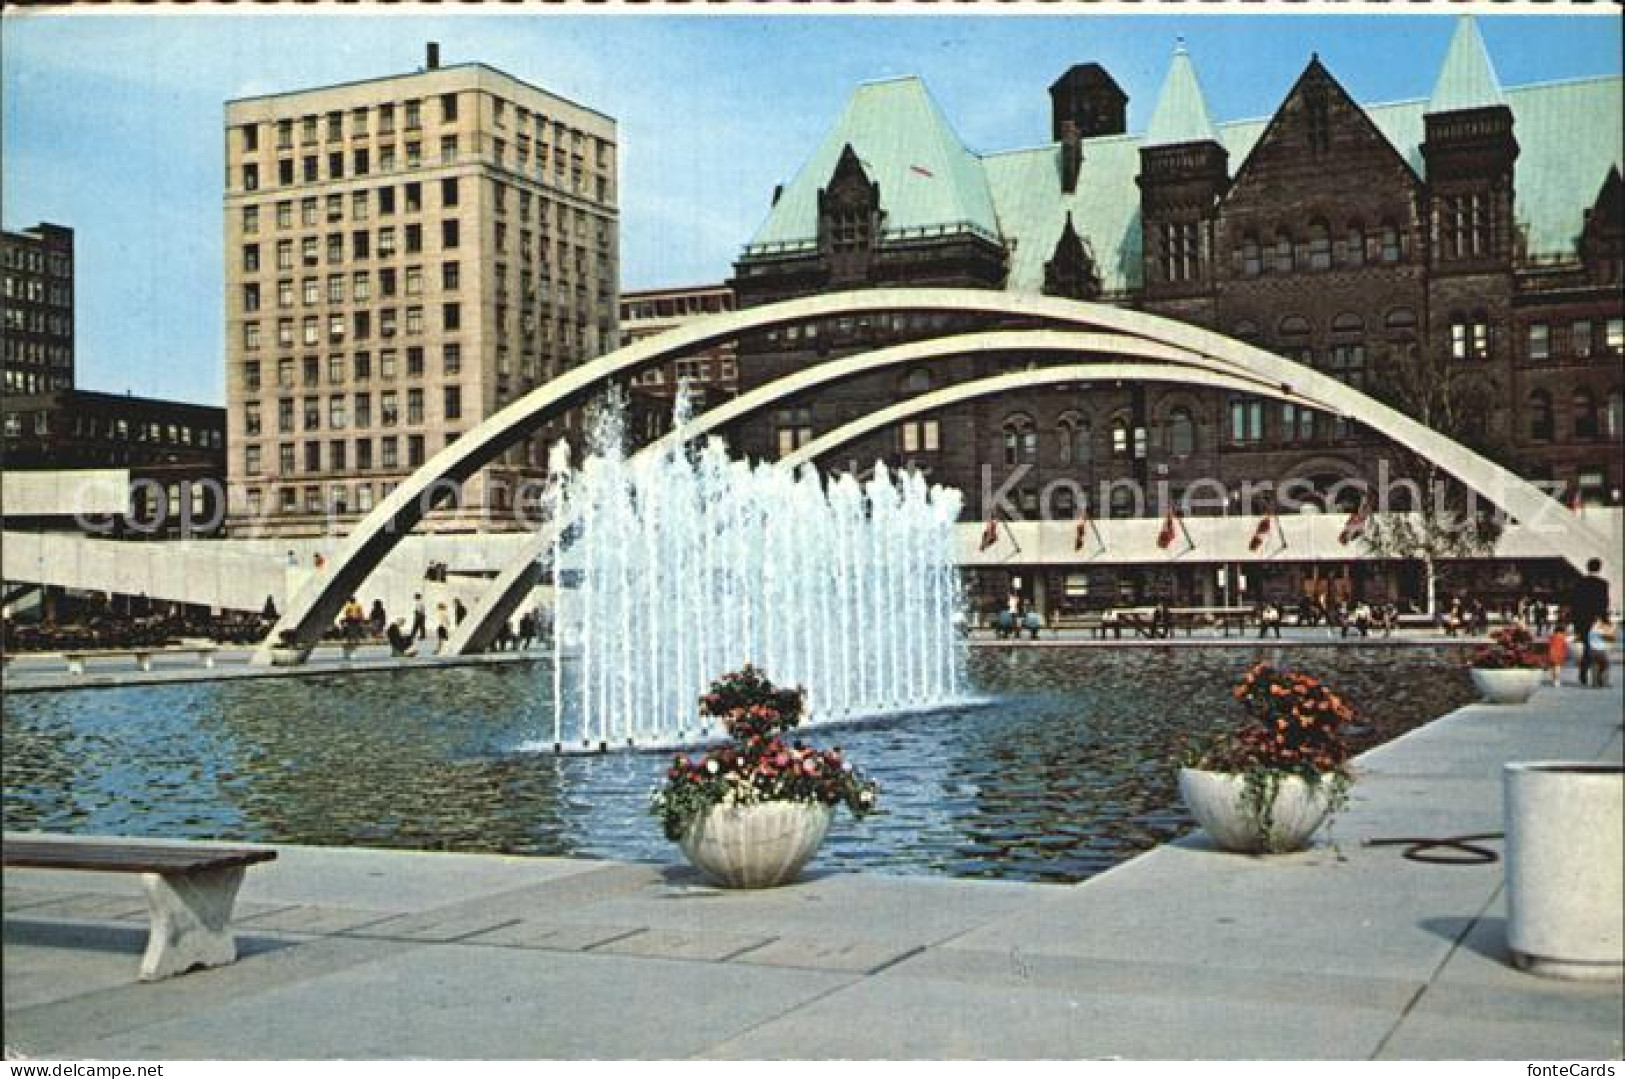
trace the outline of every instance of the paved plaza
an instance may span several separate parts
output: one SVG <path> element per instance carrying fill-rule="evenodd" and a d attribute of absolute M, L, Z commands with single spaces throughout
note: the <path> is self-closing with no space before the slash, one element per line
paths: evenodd
<path fill-rule="evenodd" d="M 19 870 L 6 873 L 4 931 L 5 1050 L 29 1058 L 1047 1058 L 1618 1059 L 1625 1050 L 1622 986 L 1552 981 L 1517 972 L 1506 960 L 1503 865 L 1423 865 L 1363 839 L 1500 831 L 1502 763 L 1516 759 L 1620 760 L 1622 697 L 1612 690 L 1543 689 L 1527 707 L 1469 706 L 1363 756 L 1350 810 L 1336 821 L 1334 841 L 1302 854 L 1261 859 L 1217 853 L 1197 833 L 1076 886 L 815 872 L 793 887 L 754 893 L 714 890 L 679 864 L 639 865 L 547 858 L 279 846 L 279 860 L 250 871 L 238 903 L 241 961 L 150 985 L 134 981 L 147 918 L 136 880 L 116 875 Z"/>

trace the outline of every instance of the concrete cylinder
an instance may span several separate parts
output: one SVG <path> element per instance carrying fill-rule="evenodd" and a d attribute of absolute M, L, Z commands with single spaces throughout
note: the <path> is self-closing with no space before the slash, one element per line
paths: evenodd
<path fill-rule="evenodd" d="M 1515 966 L 1546 976 L 1594 980 L 1620 980 L 1625 973 L 1625 929 L 1621 916 L 1625 900 L 1625 767 L 1607 762 L 1509 762 L 1504 769 L 1508 943 Z"/>

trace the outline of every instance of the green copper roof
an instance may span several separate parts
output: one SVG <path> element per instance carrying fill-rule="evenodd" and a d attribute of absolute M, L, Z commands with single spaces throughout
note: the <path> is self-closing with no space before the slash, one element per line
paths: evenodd
<path fill-rule="evenodd" d="M 1038 293 L 1068 212 L 1091 250 L 1105 291 L 1115 293 L 1140 287 L 1139 152 L 1153 138 L 1124 135 L 1086 140 L 1076 189 L 1070 196 L 1061 190 L 1060 147 L 1055 144 L 976 157 L 959 144 L 917 78 L 861 86 L 840 121 L 788 188 L 753 243 L 810 248 L 816 239 L 818 189 L 827 184 L 843 146 L 851 140 L 872 180 L 878 180 L 888 231 L 968 221 L 1005 241 L 1009 254 L 1008 290 Z M 1625 168 L 1625 97 L 1620 76 L 1602 77 L 1504 90 L 1520 152 L 1515 168 L 1515 215 L 1530 259 L 1574 258 L 1585 217 L 1611 167 Z M 1424 172 L 1421 152 L 1429 101 L 1415 100 L 1364 107 L 1368 117 L 1420 176 Z M 1248 156 L 1268 121 L 1246 120 L 1216 126 L 1233 170 Z M 929 178 L 910 168 L 919 161 Z"/>
<path fill-rule="evenodd" d="M 844 146 L 852 145 L 870 180 L 879 184 L 885 236 L 969 228 L 997 241 L 998 226 L 980 161 L 964 147 L 919 78 L 907 77 L 859 85 L 838 122 L 780 197 L 749 246 L 783 245 L 800 246 L 817 238 L 817 193 L 827 185 Z"/>
<path fill-rule="evenodd" d="M 1463 16 L 1458 19 L 1455 31 L 1426 109 L 1427 114 L 1504 105 L 1506 102 L 1475 21 L 1471 17 Z"/>
<path fill-rule="evenodd" d="M 1176 52 L 1161 89 L 1144 144 L 1148 147 L 1218 140 L 1193 66 L 1182 45 Z"/>

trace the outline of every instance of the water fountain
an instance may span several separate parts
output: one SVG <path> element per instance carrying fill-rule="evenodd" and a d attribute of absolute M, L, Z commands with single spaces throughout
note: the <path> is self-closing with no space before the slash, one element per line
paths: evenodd
<path fill-rule="evenodd" d="M 751 661 L 781 684 L 801 685 L 808 691 L 808 724 L 842 722 L 951 703 L 962 698 L 962 660 L 953 617 L 961 599 L 952 536 L 960 505 L 959 492 L 931 486 L 916 472 L 892 473 L 880 462 L 866 483 L 848 474 L 827 481 L 809 466 L 794 472 L 769 464 L 733 460 L 718 440 L 663 453 L 625 456 L 619 408 L 596 409 L 587 459 L 572 470 L 563 446 L 555 449 L 550 515 L 561 527 L 549 552 L 555 583 L 552 749 L 566 751 L 667 747 L 708 741 L 722 733 L 701 727 L 695 703 L 713 678 Z M 686 397 L 680 393 L 674 423 L 679 430 L 688 420 Z"/>

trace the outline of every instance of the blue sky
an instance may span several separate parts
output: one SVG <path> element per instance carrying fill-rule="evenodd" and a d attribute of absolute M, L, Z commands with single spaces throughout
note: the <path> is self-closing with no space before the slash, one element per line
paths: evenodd
<path fill-rule="evenodd" d="M 622 288 L 717 281 L 728 275 L 733 257 L 764 219 L 773 187 L 793 176 L 859 81 L 909 73 L 922 75 L 960 135 L 974 151 L 1002 150 L 1048 141 L 1048 85 L 1072 63 L 1100 61 L 1130 95 L 1129 129 L 1144 130 L 1176 39 L 1185 38 L 1217 121 L 1267 116 L 1314 53 L 1361 102 L 1380 102 L 1427 96 L 1453 29 L 1452 16 L 1168 15 L 654 16 L 639 14 L 287 14 L 263 11 L 240 14 L 8 14 L 3 21 L 3 218 L 11 230 L 49 219 L 77 230 L 79 383 L 86 388 L 214 402 L 223 400 L 221 267 L 222 117 L 226 99 L 416 70 L 426 41 L 438 40 L 445 64 L 479 60 L 609 114 L 621 125 Z M 1503 85 L 1620 73 L 1621 19 L 1606 9 L 1604 15 L 1481 17 L 1479 25 Z"/>

